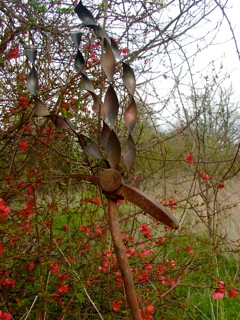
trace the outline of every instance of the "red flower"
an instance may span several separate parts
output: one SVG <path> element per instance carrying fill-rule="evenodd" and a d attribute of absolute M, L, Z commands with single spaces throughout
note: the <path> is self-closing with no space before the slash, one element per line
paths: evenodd
<path fill-rule="evenodd" d="M 123 54 L 127 54 L 129 52 L 128 48 L 123 48 L 125 49 L 121 49 L 120 52 Z"/>
<path fill-rule="evenodd" d="M 7 312 L 8 313 L 3 313 L 0 309 L 0 319 L 3 320 L 11 320 L 12 319 L 12 315 L 11 314 Z"/>
<path fill-rule="evenodd" d="M 118 206 L 122 204 L 123 204 L 123 200 L 119 199 L 118 198 L 116 202 L 117 206 Z"/>
<path fill-rule="evenodd" d="M 170 206 L 170 209 L 173 210 L 177 207 L 177 205 L 171 197 L 168 201 Z"/>
<path fill-rule="evenodd" d="M 25 109 L 28 105 L 28 97 L 26 96 L 21 96 L 19 99 L 19 108 L 20 110 Z"/>
<path fill-rule="evenodd" d="M 59 282 L 63 282 L 68 278 L 69 274 L 67 273 L 63 274 L 61 273 L 59 274 L 58 275 L 58 280 Z"/>
<path fill-rule="evenodd" d="M 225 186 L 224 182 L 221 182 L 219 185 L 219 189 L 223 189 Z"/>
<path fill-rule="evenodd" d="M 35 268 L 33 267 L 35 266 L 34 263 L 29 263 L 28 265 L 28 269 L 29 271 Z"/>
<path fill-rule="evenodd" d="M 101 199 L 99 198 L 95 199 L 91 199 L 93 200 L 91 202 L 95 204 L 99 204 L 97 205 L 101 204 Z"/>
<path fill-rule="evenodd" d="M 148 224 L 142 224 L 140 230 L 140 231 L 145 237 L 149 239 L 151 236 L 151 230 L 148 226 Z"/>
<path fill-rule="evenodd" d="M 201 172 L 200 175 L 203 179 L 207 180 L 211 180 L 210 179 L 209 175 L 203 172 Z"/>
<path fill-rule="evenodd" d="M 143 310 L 140 310 L 141 315 L 142 319 L 143 320 L 153 320 L 153 317 L 149 314 L 145 314 Z"/>
<path fill-rule="evenodd" d="M 192 245 L 189 245 L 183 248 L 183 249 L 188 252 L 188 253 L 193 254 L 194 252 L 191 246 Z"/>
<path fill-rule="evenodd" d="M 54 274 L 58 271 L 59 267 L 58 263 L 54 263 L 50 266 L 50 270 L 52 274 Z"/>
<path fill-rule="evenodd" d="M 154 308 L 152 304 L 149 304 L 146 308 L 145 310 L 146 314 L 152 314 L 154 312 Z"/>
<path fill-rule="evenodd" d="M 236 298 L 238 296 L 238 292 L 234 289 L 233 288 L 229 290 L 228 295 L 230 298 L 232 297 Z"/>
<path fill-rule="evenodd" d="M 80 229 L 83 233 L 90 234 L 91 232 L 90 228 L 85 226 L 86 225 L 82 225 L 81 224 Z"/>
<path fill-rule="evenodd" d="M 7 219 L 10 212 L 10 208 L 7 206 L 5 204 L 4 200 L 0 198 L 0 222 L 4 222 Z"/>
<path fill-rule="evenodd" d="M 112 307 L 115 312 L 118 312 L 123 302 L 121 301 L 123 300 L 120 300 L 116 303 L 112 301 L 111 304 L 112 302 Z"/>
<path fill-rule="evenodd" d="M 0 254 L 3 254 L 4 250 L 4 247 L 2 243 L 0 243 Z"/>
<path fill-rule="evenodd" d="M 23 141 L 23 140 L 19 142 L 19 149 L 22 151 L 26 150 L 28 143 L 27 141 Z"/>
<path fill-rule="evenodd" d="M 224 298 L 225 292 L 226 292 L 225 285 L 223 281 L 222 281 L 218 282 L 219 289 L 218 287 L 213 293 L 212 291 L 212 297 L 214 300 L 218 300 Z"/>
<path fill-rule="evenodd" d="M 56 292 L 59 294 L 62 294 L 68 291 L 69 289 L 68 285 L 61 285 L 57 288 Z"/>
<path fill-rule="evenodd" d="M 19 57 L 19 46 L 17 45 L 15 46 L 9 51 L 7 55 L 8 59 L 11 59 Z"/>
<path fill-rule="evenodd" d="M 187 155 L 185 159 L 187 164 L 193 164 L 194 162 L 193 161 L 193 157 L 192 153 L 191 153 L 187 154 Z"/>
<path fill-rule="evenodd" d="M 68 231 L 69 229 L 68 225 L 65 225 L 64 227 L 63 225 L 63 229 L 64 231 Z"/>

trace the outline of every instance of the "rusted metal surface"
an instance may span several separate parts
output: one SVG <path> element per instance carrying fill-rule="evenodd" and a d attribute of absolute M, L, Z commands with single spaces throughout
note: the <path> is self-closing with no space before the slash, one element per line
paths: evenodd
<path fill-rule="evenodd" d="M 117 170 L 111 169 L 106 169 L 108 170 L 104 170 L 100 175 L 100 185 L 103 190 L 107 192 L 113 192 L 117 190 L 121 186 L 122 182 L 122 178 L 120 174 Z"/>
<path fill-rule="evenodd" d="M 109 225 L 112 238 L 115 250 L 124 284 L 127 302 L 131 311 L 132 317 L 133 320 L 140 320 L 142 319 L 138 305 L 137 296 L 133 280 L 131 271 L 126 253 L 126 249 L 122 240 L 122 236 L 118 217 L 116 200 L 108 198 L 108 211 Z"/>
<path fill-rule="evenodd" d="M 154 218 L 155 219 L 170 227 L 175 229 L 179 228 L 179 225 L 177 219 L 173 216 L 171 212 L 159 202 L 151 198 L 136 188 L 127 185 L 123 185 L 116 191 L 116 195 L 121 197 L 131 202 L 139 207 Z"/>
<path fill-rule="evenodd" d="M 92 184 L 100 186 L 100 181 L 99 176 L 95 176 L 87 174 L 70 174 L 69 177 L 79 179 L 79 180 L 92 183 Z"/>
<path fill-rule="evenodd" d="M 124 184 L 121 185 L 121 175 L 116 170 L 110 169 L 106 169 L 100 176 L 94 176 L 83 174 L 71 174 L 70 177 L 80 179 L 102 187 L 106 196 L 117 199 L 118 198 L 125 199 L 131 202 L 139 207 L 144 211 L 155 219 L 172 228 L 177 229 L 179 228 L 179 224 L 177 220 L 170 211 L 159 202 L 153 199 L 138 189 L 134 187 Z M 110 193 L 108 196 L 108 192 Z"/>

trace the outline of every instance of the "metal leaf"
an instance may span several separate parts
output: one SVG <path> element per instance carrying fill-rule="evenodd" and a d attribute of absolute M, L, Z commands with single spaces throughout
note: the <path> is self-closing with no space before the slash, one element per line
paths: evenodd
<path fill-rule="evenodd" d="M 96 36 L 96 37 L 101 38 L 99 39 L 105 38 L 110 45 L 111 43 L 111 42 L 110 38 L 104 29 L 100 26 L 96 25 L 97 26 L 90 26 L 93 30 Z"/>
<path fill-rule="evenodd" d="M 98 97 L 95 93 L 91 92 L 90 93 L 93 98 L 94 102 L 92 108 L 93 111 L 97 113 L 99 110 L 99 106 L 101 105 L 101 101 L 99 97 L 99 95 Z"/>
<path fill-rule="evenodd" d="M 75 58 L 74 66 L 77 71 L 82 71 L 80 72 L 84 73 L 86 72 L 85 67 L 85 61 L 83 56 L 81 52 L 78 49 L 77 54 Z"/>
<path fill-rule="evenodd" d="M 81 140 L 81 145 L 83 149 L 84 153 L 95 158 L 103 160 L 102 159 L 104 158 L 99 148 L 95 142 L 89 138 L 81 134 L 79 135 L 78 135 Z"/>
<path fill-rule="evenodd" d="M 74 10 L 77 14 L 81 21 L 86 25 L 95 25 L 97 24 L 96 21 L 90 11 L 84 6 L 83 7 L 81 0 L 77 6 L 76 6 Z"/>
<path fill-rule="evenodd" d="M 68 129 L 69 127 L 69 126 L 65 118 L 61 117 L 62 116 L 55 115 L 53 118 L 54 123 L 57 129 Z"/>
<path fill-rule="evenodd" d="M 31 46 L 25 46 L 25 53 L 28 59 L 33 63 L 35 62 L 37 53 L 37 47 L 33 45 L 29 45 Z"/>
<path fill-rule="evenodd" d="M 96 94 L 94 90 L 94 88 L 91 82 L 88 77 L 84 74 L 82 74 L 82 82 L 81 89 L 86 90 L 90 93 L 93 98 L 94 102 L 92 109 L 94 112 L 98 112 L 99 108 L 100 104 L 101 106 L 101 101 L 99 97 Z"/>
<path fill-rule="evenodd" d="M 113 81 L 113 76 L 115 72 L 115 70 L 116 64 L 114 55 L 112 50 L 111 47 L 107 41 L 105 41 L 105 50 L 102 55 L 100 61 L 103 69 L 106 75 L 110 81 Z"/>
<path fill-rule="evenodd" d="M 130 132 L 128 138 L 123 147 L 122 151 L 122 155 L 123 161 L 128 171 L 131 171 L 135 162 L 136 156 L 136 149 L 134 141 Z"/>
<path fill-rule="evenodd" d="M 38 78 L 36 70 L 34 66 L 33 66 L 28 76 L 27 81 L 27 87 L 30 93 L 31 93 L 35 96 L 37 91 L 38 85 Z"/>
<path fill-rule="evenodd" d="M 120 60 L 121 58 L 121 56 L 120 51 L 116 42 L 111 38 L 110 41 L 111 41 L 111 45 L 115 58 Z"/>
<path fill-rule="evenodd" d="M 105 149 L 107 149 L 107 145 L 108 141 L 111 131 L 108 125 L 103 121 L 103 126 L 100 137 L 100 141 L 102 145 Z"/>
<path fill-rule="evenodd" d="M 136 81 L 134 73 L 131 67 L 127 64 L 123 62 L 122 64 L 123 68 L 123 80 L 124 84 L 129 92 L 130 92 L 133 96 L 135 91 L 136 85 Z"/>
<path fill-rule="evenodd" d="M 111 127 L 113 127 L 118 115 L 119 105 L 118 99 L 116 93 L 111 84 L 110 84 L 106 93 L 103 106 L 103 111 L 107 118 Z"/>
<path fill-rule="evenodd" d="M 46 106 L 41 100 L 36 97 L 35 98 L 34 111 L 37 116 L 40 117 L 48 116 L 50 114 Z"/>
<path fill-rule="evenodd" d="M 94 88 L 91 82 L 87 76 L 83 74 L 82 77 L 82 82 L 81 87 L 83 90 L 87 90 L 87 91 L 95 93 L 94 92 Z"/>
<path fill-rule="evenodd" d="M 72 129 L 74 131 L 76 131 L 76 129 L 72 122 L 71 123 L 70 119 L 66 118 L 65 120 L 71 130 Z"/>
<path fill-rule="evenodd" d="M 112 129 L 111 131 L 108 139 L 106 151 L 107 155 L 107 159 L 109 163 L 111 168 L 116 169 L 117 165 L 119 164 L 121 153 L 121 148 L 120 143 L 114 131 Z"/>
<path fill-rule="evenodd" d="M 72 31 L 70 34 L 71 37 L 74 43 L 78 50 L 81 41 L 82 33 L 79 31 Z"/>
<path fill-rule="evenodd" d="M 132 98 L 129 105 L 125 111 L 124 114 L 124 120 L 127 127 L 130 132 L 133 130 L 137 120 L 137 110 L 135 101 L 133 97 Z"/>

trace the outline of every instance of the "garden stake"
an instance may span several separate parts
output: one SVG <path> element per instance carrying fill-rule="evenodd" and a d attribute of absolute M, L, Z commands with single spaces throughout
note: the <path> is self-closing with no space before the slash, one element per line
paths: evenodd
<path fill-rule="evenodd" d="M 120 228 L 118 216 L 116 199 L 108 198 L 108 217 L 109 221 L 108 221 L 114 247 L 118 262 L 120 268 L 125 290 L 127 302 L 130 309 L 133 320 L 142 320 L 137 299 L 137 296 L 132 275 L 128 260 L 126 253 L 125 247 L 122 238 L 122 234 Z"/>
<path fill-rule="evenodd" d="M 162 205 L 158 202 L 150 198 L 137 188 L 125 183 L 120 172 L 119 165 L 121 157 L 127 173 L 132 172 L 136 157 L 136 147 L 131 133 L 133 130 L 137 120 L 137 109 L 134 95 L 136 84 L 135 76 L 133 70 L 127 63 L 120 61 L 119 67 L 122 73 L 123 84 L 128 93 L 129 99 L 128 105 L 125 109 L 123 119 L 128 131 L 127 139 L 122 147 L 116 133 L 113 129 L 118 118 L 119 104 L 117 95 L 114 89 L 114 77 L 116 66 L 116 60 L 122 60 L 118 47 L 114 40 L 110 38 L 102 27 L 98 25 L 96 21 L 88 9 L 82 5 L 81 0 L 75 8 L 75 11 L 82 22 L 82 27 L 87 28 L 92 31 L 103 46 L 99 62 L 106 77 L 109 84 L 105 94 L 104 103 L 102 103 L 101 98 L 96 94 L 93 86 L 86 72 L 86 63 L 82 54 L 79 48 L 81 41 L 82 33 L 78 31 L 72 32 L 71 36 L 77 51 L 74 64 L 75 68 L 82 77 L 81 90 L 86 90 L 93 99 L 93 103 L 92 110 L 101 118 L 102 126 L 100 136 L 95 140 L 100 141 L 101 145 L 97 144 L 92 140 L 78 131 L 69 119 L 58 114 L 50 113 L 46 105 L 39 98 L 37 94 L 38 88 L 38 77 L 35 62 L 37 54 L 37 48 L 33 45 L 25 46 L 25 52 L 27 57 L 31 64 L 31 69 L 27 79 L 27 88 L 32 95 L 34 100 L 33 115 L 39 117 L 44 117 L 51 120 L 58 129 L 70 130 L 70 132 L 75 134 L 89 164 L 88 156 L 93 157 L 99 160 L 107 167 L 101 171 L 99 175 L 79 174 L 70 174 L 70 177 L 89 182 L 99 187 L 107 198 L 108 204 L 108 222 L 117 258 L 123 279 L 127 302 L 130 309 L 133 320 L 141 320 L 141 315 L 138 303 L 133 279 L 121 233 L 118 216 L 117 207 L 117 199 L 126 199 L 139 207 L 146 213 L 150 215 L 155 219 L 172 228 L 178 228 L 178 223 L 174 216 Z M 105 150 L 104 154 L 101 150 Z"/>

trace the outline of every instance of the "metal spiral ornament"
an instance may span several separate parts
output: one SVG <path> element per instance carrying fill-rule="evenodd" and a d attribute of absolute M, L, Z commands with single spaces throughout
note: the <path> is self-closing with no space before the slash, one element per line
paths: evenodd
<path fill-rule="evenodd" d="M 87 91 L 93 97 L 93 111 L 98 112 L 101 107 L 100 114 L 102 121 L 102 129 L 100 137 L 101 144 L 105 148 L 107 160 L 112 169 L 116 169 L 118 167 L 121 157 L 128 172 L 130 172 L 134 165 L 136 157 L 136 147 L 131 133 L 135 126 L 137 119 L 137 108 L 134 98 L 134 94 L 136 86 L 136 81 L 134 72 L 130 66 L 125 62 L 121 62 L 122 58 L 120 52 L 116 43 L 111 39 L 103 28 L 99 26 L 89 10 L 80 2 L 75 8 L 75 10 L 82 23 L 82 27 L 88 28 L 93 31 L 96 38 L 103 42 L 103 46 L 100 61 L 101 66 L 109 82 L 105 95 L 103 103 L 95 92 L 93 85 L 87 75 L 85 67 L 85 61 L 79 48 L 81 40 L 81 32 L 77 31 L 70 34 L 77 49 L 77 52 L 74 64 L 76 70 L 82 74 L 82 89 Z M 116 123 L 120 106 L 116 92 L 114 88 L 114 79 L 117 63 L 121 65 L 123 82 L 129 94 L 129 103 L 124 112 L 124 121 L 128 131 L 128 137 L 122 147 L 119 140 L 119 139 L 113 128 Z M 89 155 L 93 155 L 92 149 L 88 148 Z M 94 144 L 94 154 L 96 150 L 96 146 Z M 101 154 L 100 149 L 97 155 Z M 89 140 L 90 141 L 93 147 L 93 142 Z"/>
<path fill-rule="evenodd" d="M 35 63 L 37 55 L 37 47 L 33 45 L 29 45 L 31 46 L 25 46 L 25 53 L 32 65 L 30 72 L 27 78 L 27 87 L 29 91 L 32 95 L 34 99 L 34 108 L 33 110 L 34 114 L 38 117 L 42 117 L 49 116 L 50 114 L 45 104 L 37 97 L 38 83 L 38 76 L 37 71 L 35 65 Z"/>

